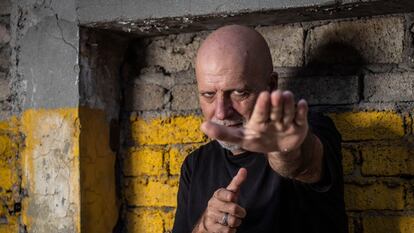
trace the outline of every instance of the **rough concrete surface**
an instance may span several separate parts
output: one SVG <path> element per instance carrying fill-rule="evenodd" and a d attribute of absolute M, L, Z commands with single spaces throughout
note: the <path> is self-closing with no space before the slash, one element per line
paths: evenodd
<path fill-rule="evenodd" d="M 373 19 L 339 22 L 332 22 L 322 26 L 317 27 L 309 31 L 308 38 L 306 45 L 306 57 L 307 63 L 347 64 L 360 63 L 398 63 L 402 61 L 403 44 L 404 36 L 404 19 L 400 17 L 382 17 Z"/>
<path fill-rule="evenodd" d="M 287 67 L 291 66 L 296 67 L 301 66 L 303 62 L 303 52 L 304 48 L 303 44 L 304 38 L 304 31 L 302 27 L 296 26 L 272 26 L 268 27 L 262 27 L 256 28 L 263 36 L 266 40 L 270 48 L 273 62 L 273 66 L 278 67 Z"/>
<path fill-rule="evenodd" d="M 170 35 L 166 37 L 161 37 L 158 39 L 152 39 L 149 44 L 146 48 L 146 63 L 152 66 L 156 66 L 161 67 L 168 73 L 186 70 L 193 67 L 194 60 L 197 50 L 200 45 L 201 41 L 206 37 L 206 33 L 187 33 L 183 34 L 175 35 Z"/>
<path fill-rule="evenodd" d="M 151 1 L 141 0 L 137 1 L 131 0 L 124 0 L 121 5 L 115 0 L 107 0 L 103 1 L 95 0 L 77 0 L 78 12 L 80 21 L 84 23 L 104 21 L 120 20 L 132 20 L 152 18 L 170 17 L 174 17 L 186 15 L 199 15 L 223 13 L 233 13 L 247 11 L 256 11 L 266 9 L 280 9 L 300 7 L 305 7 L 317 5 L 332 5 L 337 2 L 333 0 L 283 0 L 279 1 L 259 0 L 252 0 L 254 1 L 244 0 L 240 1 L 236 0 L 221 0 L 217 1 L 209 0 L 198 0 L 192 1 L 188 0 L 178 1 L 170 1 L 166 2 L 161 0 L 155 0 Z"/>
<path fill-rule="evenodd" d="M 279 88 L 291 90 L 295 95 L 297 99 L 302 98 L 308 101 L 311 105 L 330 104 L 350 104 L 358 102 L 359 98 L 358 90 L 358 77 L 354 76 L 348 77 L 306 77 L 284 78 L 279 80 Z"/>
<path fill-rule="evenodd" d="M 79 37 L 77 24 L 63 20 L 58 20 L 54 17 L 46 17 L 34 27 L 31 27 L 20 41 L 21 45 L 20 63 L 18 69 L 27 83 L 27 92 L 24 104 L 24 108 L 58 108 L 62 106 L 70 107 L 77 106 L 79 102 L 78 77 L 79 70 L 78 63 L 78 41 Z"/>
<path fill-rule="evenodd" d="M 410 101 L 414 101 L 414 73 L 410 72 L 404 73 L 396 73 L 376 74 L 368 75 L 364 77 L 364 97 L 365 101 L 374 102 L 387 102 Z"/>
<path fill-rule="evenodd" d="M 173 87 L 171 91 L 172 95 L 172 110 L 188 110 L 197 109 L 199 108 L 198 93 L 197 86 L 194 84 L 189 84 L 185 85 L 177 85 Z"/>

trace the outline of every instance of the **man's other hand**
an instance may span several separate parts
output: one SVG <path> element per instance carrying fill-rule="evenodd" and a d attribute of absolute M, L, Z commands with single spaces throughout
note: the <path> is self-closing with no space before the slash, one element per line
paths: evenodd
<path fill-rule="evenodd" d="M 237 174 L 233 178 L 229 185 L 225 188 L 221 188 L 215 191 L 208 203 L 208 205 L 196 227 L 192 232 L 203 232 L 226 233 L 235 233 L 238 227 L 242 223 L 242 219 L 246 216 L 246 210 L 237 204 L 238 195 L 240 188 L 242 184 L 245 180 L 247 176 L 247 170 L 244 168 L 240 168 Z"/>

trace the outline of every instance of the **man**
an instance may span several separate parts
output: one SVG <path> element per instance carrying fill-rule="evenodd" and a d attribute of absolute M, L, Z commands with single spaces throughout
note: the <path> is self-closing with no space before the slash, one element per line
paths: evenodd
<path fill-rule="evenodd" d="M 277 82 L 268 45 L 260 34 L 254 30 L 243 26 L 233 25 L 220 28 L 209 35 L 198 50 L 196 61 L 196 74 L 201 108 L 206 121 L 200 128 L 211 138 L 216 139 L 190 154 L 182 165 L 178 198 L 178 204 L 173 231 L 174 233 L 207 232 L 243 232 L 318 233 L 331 232 L 340 233 L 347 232 L 347 223 L 343 198 L 343 181 L 342 177 L 340 136 L 329 119 L 320 115 L 308 114 L 308 106 L 306 100 L 301 100 L 295 105 L 293 93 L 286 91 L 275 90 Z"/>

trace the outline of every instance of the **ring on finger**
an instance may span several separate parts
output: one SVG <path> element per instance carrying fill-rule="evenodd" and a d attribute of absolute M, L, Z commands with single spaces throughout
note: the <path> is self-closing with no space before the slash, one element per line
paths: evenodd
<path fill-rule="evenodd" d="M 218 223 L 224 226 L 228 226 L 228 219 L 229 213 L 224 213 L 223 217 L 222 218 Z"/>

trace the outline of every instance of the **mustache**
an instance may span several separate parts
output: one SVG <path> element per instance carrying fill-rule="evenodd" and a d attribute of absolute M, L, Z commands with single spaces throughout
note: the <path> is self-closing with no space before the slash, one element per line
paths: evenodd
<path fill-rule="evenodd" d="M 244 119 L 240 119 L 226 120 L 221 120 L 214 118 L 212 119 L 211 120 L 211 121 L 217 124 L 225 126 L 232 126 L 242 124 L 244 125 L 246 122 Z"/>

